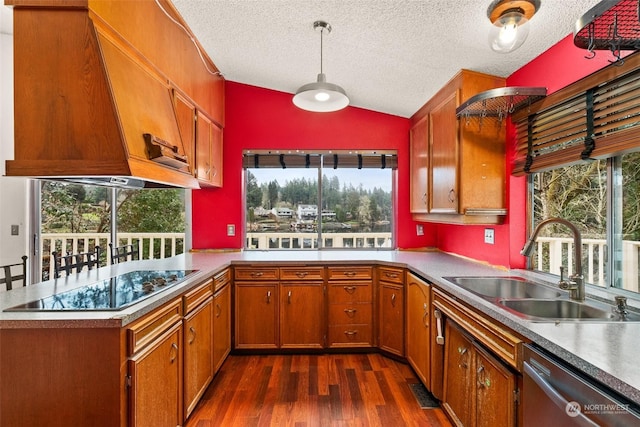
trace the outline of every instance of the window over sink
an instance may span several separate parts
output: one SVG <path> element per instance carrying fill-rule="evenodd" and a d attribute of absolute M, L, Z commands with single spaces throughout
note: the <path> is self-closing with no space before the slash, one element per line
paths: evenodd
<path fill-rule="evenodd" d="M 530 191 L 534 225 L 549 217 L 561 217 L 574 223 L 582 233 L 583 272 L 587 283 L 603 287 L 613 287 L 640 293 L 640 150 L 622 155 L 599 160 L 594 160 L 537 173 L 530 175 Z M 543 228 L 537 239 L 537 251 L 531 258 L 531 268 L 559 275 L 561 265 L 567 266 L 570 275 L 572 273 L 573 239 L 566 228 L 554 225 Z"/>
<path fill-rule="evenodd" d="M 397 164 L 397 155 L 395 151 L 357 151 L 295 152 L 275 151 L 245 151 L 243 158 L 245 191 L 245 249 L 313 250 L 334 248 L 347 249 L 395 249 L 394 221 L 395 198 L 394 187 Z"/>

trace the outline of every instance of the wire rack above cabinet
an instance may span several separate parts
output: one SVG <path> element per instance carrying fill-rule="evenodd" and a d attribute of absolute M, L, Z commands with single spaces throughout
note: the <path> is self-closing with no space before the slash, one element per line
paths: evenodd
<path fill-rule="evenodd" d="M 495 118 L 501 123 L 506 117 L 514 112 L 530 105 L 534 102 L 546 96 L 547 89 L 543 87 L 523 87 L 513 86 L 493 89 L 482 92 L 472 97 L 457 108 L 456 113 L 457 118 L 463 118 L 468 122 L 473 118 L 477 118 L 481 120 L 485 118 Z"/>
<path fill-rule="evenodd" d="M 588 59 L 595 56 L 597 50 L 610 50 L 617 60 L 621 60 L 621 51 L 630 50 L 638 50 L 640 46 L 640 30 L 639 11 L 640 5 L 638 0 L 603 0 L 578 19 L 574 32 L 574 45 L 578 47 L 589 51 Z"/>

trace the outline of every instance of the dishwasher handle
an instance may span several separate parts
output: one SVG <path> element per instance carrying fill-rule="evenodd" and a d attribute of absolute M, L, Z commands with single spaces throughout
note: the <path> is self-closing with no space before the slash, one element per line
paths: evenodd
<path fill-rule="evenodd" d="M 552 402 L 562 410 L 566 410 L 567 405 L 571 403 L 567 400 L 527 362 L 525 361 L 523 365 L 525 375 L 528 375 L 540 388 L 549 398 Z M 581 412 L 572 419 L 580 426 L 591 427 L 598 427 L 599 425 L 591 420 L 582 413 Z"/>

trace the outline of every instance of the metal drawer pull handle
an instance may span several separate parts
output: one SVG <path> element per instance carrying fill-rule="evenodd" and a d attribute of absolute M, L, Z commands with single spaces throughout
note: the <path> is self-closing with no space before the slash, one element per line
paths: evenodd
<path fill-rule="evenodd" d="M 176 343 L 172 343 L 170 353 L 170 363 L 172 363 L 177 359 L 178 355 L 178 346 Z"/>
<path fill-rule="evenodd" d="M 448 195 L 448 199 L 451 203 L 455 202 L 455 193 L 454 189 L 451 189 Z"/>
<path fill-rule="evenodd" d="M 436 343 L 440 345 L 444 345 L 445 341 L 444 337 L 442 333 L 442 313 L 438 310 L 434 310 L 434 315 L 436 319 L 437 335 L 436 339 Z"/>
<path fill-rule="evenodd" d="M 427 327 L 429 326 L 427 321 L 428 313 L 428 306 L 426 302 L 424 303 L 423 304 L 423 310 L 424 312 L 422 320 L 425 327 Z"/>
<path fill-rule="evenodd" d="M 288 303 L 291 304 L 291 300 L 292 292 L 291 290 L 289 291 L 288 292 Z"/>
<path fill-rule="evenodd" d="M 458 347 L 458 349 L 457 349 L 460 355 L 460 362 L 458 366 L 461 368 L 466 369 L 468 366 L 466 359 L 466 356 L 464 361 L 463 358 L 467 352 L 469 350 L 465 347 Z"/>
<path fill-rule="evenodd" d="M 270 303 L 271 293 L 271 291 L 267 291 L 267 303 Z"/>
<path fill-rule="evenodd" d="M 345 274 L 343 275 L 346 275 L 348 277 L 352 277 L 356 276 L 357 273 L 353 271 L 347 271 L 343 273 Z"/>
<path fill-rule="evenodd" d="M 343 286 L 344 290 L 351 294 L 354 293 L 357 288 L 354 286 Z"/>
<path fill-rule="evenodd" d="M 255 277 L 254 278 L 263 276 L 264 273 L 262 272 L 252 272 L 251 275 L 251 277 Z"/>
<path fill-rule="evenodd" d="M 350 317 L 354 317 L 357 310 L 355 309 L 344 309 L 344 312 Z"/>
<path fill-rule="evenodd" d="M 391 302 L 392 306 L 395 306 L 396 294 L 394 294 L 396 293 L 392 294 L 391 298 Z"/>
<path fill-rule="evenodd" d="M 353 336 L 357 334 L 357 331 L 355 330 L 346 330 L 344 333 L 349 336 Z"/>
<path fill-rule="evenodd" d="M 189 329 L 189 331 L 191 335 L 191 337 L 189 341 L 189 344 L 192 344 L 195 340 L 196 336 L 196 332 L 193 326 L 192 325 Z"/>
<path fill-rule="evenodd" d="M 222 311 L 220 305 L 218 304 L 216 304 L 216 317 L 220 317 Z"/>
<path fill-rule="evenodd" d="M 386 277 L 391 278 L 398 278 L 399 275 L 396 273 L 391 273 L 387 272 L 385 273 Z"/>
<path fill-rule="evenodd" d="M 299 278 L 303 278 L 307 276 L 308 273 L 306 272 L 297 272 L 296 274 Z"/>

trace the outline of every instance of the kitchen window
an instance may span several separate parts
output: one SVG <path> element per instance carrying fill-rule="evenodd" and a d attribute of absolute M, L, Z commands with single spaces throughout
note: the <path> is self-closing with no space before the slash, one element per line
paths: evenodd
<path fill-rule="evenodd" d="M 640 151 L 578 164 L 532 174 L 530 178 L 534 225 L 549 217 L 561 217 L 574 223 L 582 233 L 582 263 L 585 282 L 602 287 L 613 287 L 640 293 Z M 551 224 L 542 229 L 537 239 L 537 251 L 531 258 L 531 268 L 559 275 L 561 265 L 568 267 L 569 274 L 572 274 L 573 239 L 567 229 L 559 225 Z"/>
<path fill-rule="evenodd" d="M 51 252 L 56 251 L 79 253 L 91 251 L 98 245 L 102 250 L 100 265 L 110 264 L 109 242 L 113 242 L 115 247 L 133 243 L 139 247 L 140 259 L 157 259 L 184 253 L 185 235 L 185 191 L 181 189 L 118 189 L 101 186 L 58 181 L 34 180 L 34 201 L 40 206 L 34 210 L 40 213 L 34 228 L 39 230 L 36 249 L 40 256 L 38 262 L 42 265 L 35 265 L 32 273 L 36 281 L 45 280 L 53 277 L 53 267 L 51 261 Z"/>
<path fill-rule="evenodd" d="M 244 152 L 243 161 L 245 185 L 245 249 L 315 250 L 336 248 L 343 249 L 393 249 L 395 245 L 393 221 L 394 217 L 394 187 L 397 156 L 394 151 L 301 153 L 257 152 Z"/>

